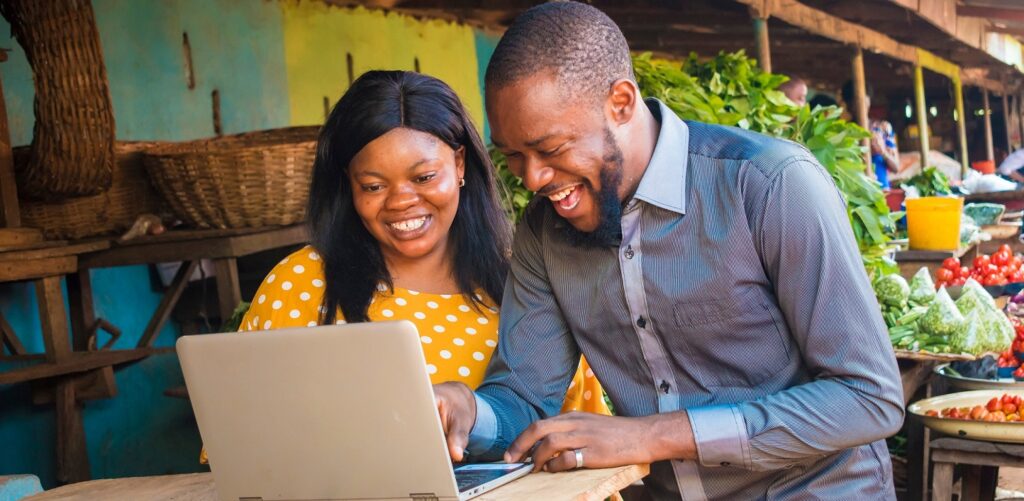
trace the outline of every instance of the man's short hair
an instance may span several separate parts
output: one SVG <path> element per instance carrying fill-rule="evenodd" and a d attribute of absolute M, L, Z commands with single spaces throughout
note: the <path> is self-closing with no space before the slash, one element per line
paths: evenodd
<path fill-rule="evenodd" d="M 543 71 L 553 71 L 559 82 L 571 96 L 588 96 L 604 98 L 615 81 L 624 78 L 635 79 L 628 44 L 619 27 L 605 14 L 592 6 L 570 1 L 557 1 L 533 7 L 518 16 L 501 39 L 491 58 L 486 72 L 485 83 L 488 88 L 500 88 Z"/>

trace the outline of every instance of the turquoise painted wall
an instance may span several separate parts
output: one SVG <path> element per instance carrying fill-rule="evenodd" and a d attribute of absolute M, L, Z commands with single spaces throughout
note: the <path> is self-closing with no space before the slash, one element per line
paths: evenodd
<path fill-rule="evenodd" d="M 479 86 L 481 94 L 484 98 L 484 104 L 486 107 L 486 95 L 484 92 L 484 88 L 486 68 L 500 38 L 500 35 L 488 33 L 478 30 L 474 30 L 474 39 L 477 58 Z M 484 134 L 483 138 L 486 143 L 490 143 L 490 128 L 485 113 L 484 124 Z"/>

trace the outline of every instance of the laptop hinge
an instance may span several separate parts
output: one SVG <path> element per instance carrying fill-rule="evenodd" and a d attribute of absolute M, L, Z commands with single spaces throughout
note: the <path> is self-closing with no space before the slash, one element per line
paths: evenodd
<path fill-rule="evenodd" d="M 262 497 L 256 496 L 258 497 L 239 497 L 239 501 L 263 501 Z"/>
<path fill-rule="evenodd" d="M 438 497 L 432 493 L 411 493 L 409 498 L 415 501 L 438 501 Z"/>

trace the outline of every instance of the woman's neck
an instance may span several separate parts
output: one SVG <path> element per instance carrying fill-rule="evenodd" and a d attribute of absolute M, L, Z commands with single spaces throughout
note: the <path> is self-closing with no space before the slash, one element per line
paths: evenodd
<path fill-rule="evenodd" d="M 457 282 L 454 277 L 451 260 L 444 248 L 422 257 L 412 259 L 392 256 L 385 256 L 385 263 L 395 286 L 420 292 L 442 294 L 456 294 L 460 292 Z"/>

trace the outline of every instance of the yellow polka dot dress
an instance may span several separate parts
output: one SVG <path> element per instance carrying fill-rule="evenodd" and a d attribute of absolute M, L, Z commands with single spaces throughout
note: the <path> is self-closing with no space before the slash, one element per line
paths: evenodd
<path fill-rule="evenodd" d="M 428 372 L 434 384 L 447 381 L 460 381 L 475 389 L 482 382 L 487 364 L 497 343 L 498 309 L 485 298 L 486 307 L 476 308 L 460 294 L 430 294 L 395 287 L 394 293 L 380 289 L 373 299 L 367 313 L 370 321 L 409 320 L 415 324 L 420 334 Z M 317 325 L 324 288 L 324 277 L 320 258 L 312 247 L 307 246 L 282 260 L 267 276 L 254 297 L 250 308 L 241 323 L 241 330 L 246 331 Z M 578 410 L 608 414 L 599 384 L 584 360 L 569 388 L 563 411 Z"/>

